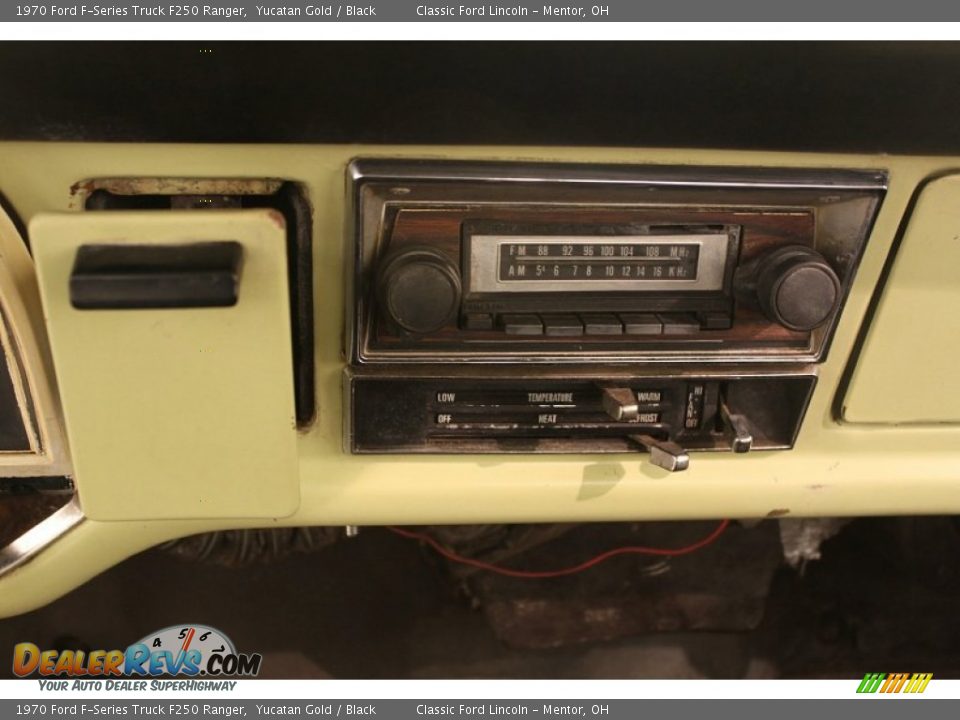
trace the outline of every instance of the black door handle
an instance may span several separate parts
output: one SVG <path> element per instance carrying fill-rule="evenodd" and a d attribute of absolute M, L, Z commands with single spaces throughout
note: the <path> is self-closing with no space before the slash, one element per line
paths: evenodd
<path fill-rule="evenodd" d="M 82 245 L 77 252 L 70 278 L 70 300 L 73 307 L 79 309 L 126 309 L 224 307 L 235 305 L 238 297 L 243 251 L 242 245 L 234 241 L 216 241 L 169 245 L 134 245 L 96 244 Z"/>

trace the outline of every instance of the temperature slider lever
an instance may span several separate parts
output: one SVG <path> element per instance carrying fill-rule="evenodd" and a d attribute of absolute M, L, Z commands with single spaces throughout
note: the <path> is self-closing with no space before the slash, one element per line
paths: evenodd
<path fill-rule="evenodd" d="M 689 456 L 686 450 L 672 441 L 658 439 L 646 434 L 630 434 L 628 438 L 648 451 L 653 464 L 672 472 L 687 470 L 689 466 Z M 602 387 L 602 404 L 605 412 L 616 421 L 631 422 L 639 419 L 640 409 L 637 395 L 631 388 L 611 387 Z"/>
<path fill-rule="evenodd" d="M 719 407 L 722 420 L 729 429 L 732 436 L 731 443 L 731 450 L 735 453 L 746 453 L 751 449 L 753 441 L 753 437 L 746 417 L 739 413 L 731 412 L 725 400 L 721 400 Z"/>
<path fill-rule="evenodd" d="M 639 420 L 639 405 L 636 393 L 629 388 L 611 387 L 602 387 L 602 405 L 605 412 L 613 419 L 618 421 L 631 422 Z"/>
<path fill-rule="evenodd" d="M 630 440 L 644 447 L 650 453 L 650 461 L 655 465 L 671 472 L 685 471 L 689 466 L 689 455 L 686 450 L 674 442 L 667 440 L 661 440 L 645 434 L 628 435 Z"/>

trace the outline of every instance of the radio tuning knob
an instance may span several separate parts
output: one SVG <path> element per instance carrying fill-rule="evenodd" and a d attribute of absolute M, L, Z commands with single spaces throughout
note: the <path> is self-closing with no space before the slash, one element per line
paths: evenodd
<path fill-rule="evenodd" d="M 448 324 L 459 313 L 461 285 L 458 269 L 444 253 L 430 247 L 411 247 L 387 256 L 381 264 L 377 274 L 377 293 L 381 311 L 387 320 L 408 333 L 423 334 L 433 332 Z"/>
<path fill-rule="evenodd" d="M 756 288 L 759 303 L 765 315 L 770 319 L 789 329 L 799 331 L 810 331 L 824 324 L 837 308 L 841 293 L 841 286 L 837 275 L 822 255 L 810 248 L 802 246 L 786 246 L 773 251 L 761 258 L 757 269 Z"/>

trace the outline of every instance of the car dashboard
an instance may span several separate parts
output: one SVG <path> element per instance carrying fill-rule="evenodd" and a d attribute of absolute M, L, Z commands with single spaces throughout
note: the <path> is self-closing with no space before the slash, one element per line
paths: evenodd
<path fill-rule="evenodd" d="M 232 529 L 803 518 L 960 512 L 960 381 L 952 368 L 959 348 L 960 177 L 956 154 L 584 145 L 374 142 L 43 142 L 16 138 L 0 144 L 0 299 L 6 376 L 0 389 L 0 615 L 15 615 L 45 604 L 137 552 L 177 538 Z"/>

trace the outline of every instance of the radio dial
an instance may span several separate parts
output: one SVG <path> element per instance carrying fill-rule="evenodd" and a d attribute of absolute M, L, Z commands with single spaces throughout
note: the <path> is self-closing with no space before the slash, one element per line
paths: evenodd
<path fill-rule="evenodd" d="M 421 334 L 433 332 L 447 325 L 457 314 L 460 306 L 461 284 L 458 269 L 443 252 L 428 247 L 416 247 L 403 250 L 385 258 L 377 276 L 378 294 L 382 313 L 389 322 L 410 333 Z"/>
<path fill-rule="evenodd" d="M 836 309 L 840 299 L 841 285 L 836 273 L 819 252 L 803 246 L 788 246 L 773 251 L 761 259 L 757 272 L 757 295 L 761 307 L 768 318 L 791 330 L 810 331 L 824 324 Z"/>

